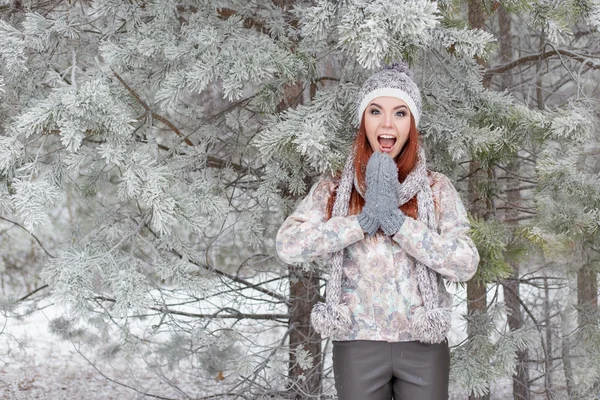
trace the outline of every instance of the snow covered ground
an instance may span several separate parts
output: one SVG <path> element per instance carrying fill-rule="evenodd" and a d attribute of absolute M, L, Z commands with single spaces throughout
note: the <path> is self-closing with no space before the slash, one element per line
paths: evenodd
<path fill-rule="evenodd" d="M 0 395 L 2 399 L 59 399 L 63 400 L 88 399 L 133 399 L 138 398 L 132 390 L 111 382 L 97 373 L 93 367 L 78 353 L 72 343 L 61 340 L 49 331 L 49 319 L 58 315 L 56 308 L 48 308 L 20 321 L 10 320 L 0 338 L 2 352 L 0 356 Z"/>
<path fill-rule="evenodd" d="M 50 306 L 43 310 L 21 320 L 9 319 L 0 338 L 0 399 L 58 399 L 62 400 L 81 399 L 91 400 L 110 399 L 138 399 L 143 397 L 132 389 L 116 383 L 111 379 L 129 384 L 144 392 L 159 394 L 172 399 L 186 398 L 162 379 L 142 368 L 133 371 L 141 362 L 128 363 L 122 358 L 116 357 L 108 362 L 99 356 L 94 358 L 94 362 L 101 365 L 103 370 L 110 378 L 104 377 L 78 352 L 75 344 L 69 341 L 62 340 L 56 335 L 50 332 L 49 321 L 60 315 L 61 311 L 57 306 Z M 497 383 L 492 389 L 492 400 L 512 398 L 511 382 L 509 378 Z M 450 338 L 450 343 L 456 343 L 462 339 L 461 324 L 457 322 L 462 310 L 459 306 L 455 311 L 454 331 Z M 198 382 L 181 380 L 173 383 L 202 398 L 202 392 L 198 387 Z M 452 392 L 450 400 L 466 399 L 466 393 Z M 136 381 L 131 381 L 132 372 L 136 377 Z M 0 327 L 4 324 L 5 320 L 0 320 Z M 84 356 L 91 357 L 88 351 Z"/>

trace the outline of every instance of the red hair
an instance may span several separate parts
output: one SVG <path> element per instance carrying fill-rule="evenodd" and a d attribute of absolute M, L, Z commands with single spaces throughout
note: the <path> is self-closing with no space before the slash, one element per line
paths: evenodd
<path fill-rule="evenodd" d="M 419 136 L 412 114 L 410 114 L 411 124 L 408 139 L 400 153 L 396 158 L 396 162 L 398 167 L 398 178 L 400 182 L 403 182 L 416 165 Z M 363 118 L 352 147 L 355 152 L 354 167 L 358 183 L 361 188 L 366 188 L 365 180 L 366 168 L 369 159 L 373 152 L 367 137 Z M 348 215 L 355 215 L 360 213 L 365 203 L 365 201 L 353 185 L 351 194 Z M 417 202 L 416 196 L 400 207 L 404 214 L 417 220 Z M 337 188 L 330 198 L 327 205 L 327 220 L 331 218 L 332 211 L 337 192 Z M 334 179 L 339 180 L 343 171 L 340 170 L 335 174 Z"/>

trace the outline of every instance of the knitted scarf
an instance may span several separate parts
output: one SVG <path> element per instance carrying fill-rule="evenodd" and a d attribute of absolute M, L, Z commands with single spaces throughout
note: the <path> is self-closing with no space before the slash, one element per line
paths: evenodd
<path fill-rule="evenodd" d="M 416 309 L 414 313 L 410 318 L 411 330 L 415 339 L 428 343 L 438 343 L 444 340 L 450 327 L 451 315 L 451 309 L 440 307 L 438 292 L 438 274 L 419 261 L 414 259 L 419 290 L 423 300 L 423 306 Z M 346 304 L 341 303 L 341 289 L 342 267 L 345 248 L 333 254 L 330 261 L 330 275 L 326 288 L 326 303 L 316 303 L 311 313 L 311 323 L 316 331 L 326 337 L 339 333 L 342 334 L 348 331 L 352 323 L 351 311 Z M 427 175 L 425 151 L 419 146 L 417 164 L 401 185 L 399 201 L 399 206 L 403 205 L 416 195 L 418 207 L 418 220 L 426 224 L 429 229 L 436 230 L 437 224 L 434 207 L 433 196 Z M 351 151 L 347 159 L 337 191 L 337 196 L 333 206 L 332 217 L 347 216 L 353 183 L 362 196 L 362 191 L 356 181 L 354 166 L 355 153 Z"/>

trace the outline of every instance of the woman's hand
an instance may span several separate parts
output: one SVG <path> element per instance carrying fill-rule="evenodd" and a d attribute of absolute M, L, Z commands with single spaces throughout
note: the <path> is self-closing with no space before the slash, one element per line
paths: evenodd
<path fill-rule="evenodd" d="M 386 235 L 393 235 L 400 229 L 405 218 L 404 214 L 398 208 L 400 184 L 398 180 L 398 176 L 397 167 L 393 159 L 385 153 L 375 152 L 369 159 L 366 170 L 366 181 L 365 204 L 361 212 L 358 216 L 358 220 L 364 231 L 373 236 L 380 226 Z"/>

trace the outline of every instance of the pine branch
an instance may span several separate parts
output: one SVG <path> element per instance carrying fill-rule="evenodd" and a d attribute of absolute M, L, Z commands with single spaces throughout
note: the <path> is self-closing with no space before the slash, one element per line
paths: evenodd
<path fill-rule="evenodd" d="M 117 72 L 113 70 L 113 74 L 119 81 L 130 93 L 142 106 L 146 111 L 146 115 L 149 114 L 155 119 L 159 120 L 168 127 L 176 134 L 184 140 L 186 144 L 190 146 L 194 146 L 190 139 L 185 136 L 177 127 L 166 118 L 157 113 L 153 112 L 148 105 L 120 76 Z"/>
<path fill-rule="evenodd" d="M 262 177 L 261 172 L 266 166 L 264 165 L 256 169 L 233 162 L 228 160 L 224 160 L 216 157 L 208 155 L 206 158 L 207 163 L 207 167 L 211 168 L 222 169 L 229 167 L 239 174 L 252 174 L 257 177 Z M 90 139 L 86 137 L 83 140 L 89 143 L 100 144 L 106 143 L 107 141 Z M 158 148 L 167 152 L 173 150 L 168 147 L 158 143 Z M 60 135 L 61 131 L 56 129 L 48 132 L 50 133 Z M 86 135 L 90 135 L 92 132 L 90 129 L 86 130 Z M 185 154 L 177 151 L 176 155 L 183 155 Z"/>
<path fill-rule="evenodd" d="M 535 211 L 531 211 L 520 207 L 515 206 L 513 207 L 498 207 L 497 210 L 516 210 L 520 212 L 536 215 L 536 213 Z"/>
<path fill-rule="evenodd" d="M 144 116 L 150 113 L 152 117 L 162 122 L 181 138 L 182 138 L 187 145 L 194 146 L 193 142 L 189 139 L 189 135 L 185 135 L 172 123 L 169 120 L 157 113 L 152 111 L 148 105 L 123 79 L 117 72 L 113 70 L 113 73 L 119 81 L 142 106 L 146 110 L 146 114 Z M 253 172 L 255 175 L 259 176 L 256 169 L 251 169 L 229 161 L 225 161 L 212 156 L 207 156 L 207 161 L 209 162 L 209 166 L 219 168 L 223 168 L 228 165 L 233 168 L 236 172 L 245 173 Z M 239 102 L 222 111 L 224 112 L 232 108 L 241 103 Z M 242 101 L 248 101 L 251 99 L 245 99 Z M 208 120 L 215 118 L 215 115 Z M 217 115 L 221 115 L 220 111 Z"/>
<path fill-rule="evenodd" d="M 457 182 L 460 182 L 468 179 L 475 175 L 483 169 L 480 167 L 478 167 L 468 174 L 463 176 L 460 176 L 457 180 Z M 470 163 L 472 161 L 467 161 L 467 163 Z"/>
<path fill-rule="evenodd" d="M 524 359 L 523 362 L 526 363 L 533 363 L 540 364 L 546 362 L 546 360 L 536 359 Z M 552 357 L 551 356 L 550 361 L 558 361 L 563 359 L 562 355 L 561 357 Z M 572 356 L 573 359 L 580 359 L 584 358 L 584 356 Z"/>
<path fill-rule="evenodd" d="M 513 179 L 517 180 L 521 182 L 529 183 L 533 185 L 537 185 L 537 182 L 526 177 L 517 174 L 507 168 L 503 167 L 503 166 L 498 164 L 496 167 L 504 171 L 509 176 L 501 177 L 497 179 L 500 180 L 504 180 Z"/>
<path fill-rule="evenodd" d="M 189 262 L 199 267 L 201 267 L 218 275 L 226 277 L 237 283 L 241 284 L 248 288 L 252 288 L 263 293 L 268 295 L 276 299 L 287 303 L 288 301 L 287 297 L 266 289 L 258 287 L 246 280 L 211 267 L 207 266 L 203 266 L 196 263 L 192 260 L 189 260 Z M 181 257 L 178 253 L 177 256 Z"/>
<path fill-rule="evenodd" d="M 260 22 L 252 18 L 247 17 L 243 18 L 243 27 L 250 29 L 254 29 L 260 32 L 265 34 L 269 34 L 269 32 L 262 22 Z M 226 8 L 218 8 L 217 11 L 220 19 L 227 20 L 233 16 L 237 16 L 237 12 L 234 10 Z"/>
<path fill-rule="evenodd" d="M 288 300 L 287 297 L 275 292 L 260 287 L 256 287 L 256 285 L 246 280 L 234 275 L 229 274 L 225 272 L 209 266 L 203 265 L 198 264 L 195 260 L 188 260 L 188 262 L 206 270 L 227 278 L 237 283 L 241 284 L 247 288 L 251 288 L 258 291 L 268 295 L 287 304 Z M 181 254 L 174 250 L 170 250 L 171 253 L 181 258 Z M 147 227 L 151 233 L 152 232 L 155 237 L 158 237 L 154 231 L 148 226 Z"/>
<path fill-rule="evenodd" d="M 509 223 L 521 221 L 526 220 L 534 219 L 536 217 L 532 215 L 530 216 L 526 216 L 516 217 L 512 218 L 500 219 L 501 222 Z"/>
<path fill-rule="evenodd" d="M 23 0 L 14 0 L 12 4 L 8 4 L 0 5 L 0 13 L 8 11 L 12 13 L 18 12 L 31 11 L 36 11 L 43 15 L 45 16 L 48 12 L 53 11 L 57 5 L 61 4 L 64 0 L 51 0 L 44 2 L 39 2 L 36 4 L 32 4 L 30 3 L 26 10 L 23 6 Z M 51 6 L 49 10 L 44 10 L 43 14 L 39 11 L 43 8 L 49 6 Z"/>
<path fill-rule="evenodd" d="M 244 17 L 243 20 L 243 27 L 250 29 L 254 29 L 260 32 L 265 34 L 269 34 L 268 30 L 263 23 L 258 21 L 254 18 Z M 238 15 L 236 11 L 228 8 L 217 8 L 216 10 L 218 15 L 220 19 L 226 20 L 234 16 Z M 189 12 L 193 14 L 198 12 L 198 7 L 194 6 L 188 6 L 180 5 L 176 7 L 178 12 L 181 13 Z M 187 20 L 180 16 L 179 20 L 183 23 L 187 23 Z"/>
<path fill-rule="evenodd" d="M 281 319 L 286 320 L 290 318 L 290 314 L 246 314 L 230 307 L 224 307 L 210 314 L 201 314 L 172 310 L 167 307 L 148 307 L 148 309 L 165 314 L 177 315 L 196 318 L 239 319 L 268 320 L 276 320 Z M 94 300 L 104 301 L 114 303 L 118 300 L 111 298 L 104 296 L 95 296 Z M 228 314 L 220 314 L 223 312 L 228 312 Z"/>
<path fill-rule="evenodd" d="M 590 56 L 581 55 L 571 51 L 560 49 L 549 51 L 520 58 L 502 66 L 487 69 L 484 74 L 484 77 L 491 77 L 491 75 L 504 73 L 514 68 L 530 62 L 537 62 L 554 56 L 558 56 L 562 55 L 581 62 L 593 69 L 600 69 L 600 63 L 596 63 L 590 60 Z"/>
<path fill-rule="evenodd" d="M 180 311 L 169 310 L 165 308 L 161 309 L 151 308 L 152 310 L 174 315 L 178 315 L 197 318 L 226 319 L 234 319 L 271 320 L 288 320 L 291 316 L 288 314 L 248 314 L 237 311 L 231 314 L 218 314 L 225 309 L 222 309 L 212 314 L 200 314 L 180 312 Z"/>
<path fill-rule="evenodd" d="M 222 169 L 228 166 L 232 168 L 235 172 L 243 174 L 252 174 L 258 177 L 261 177 L 260 171 L 264 169 L 266 165 L 264 165 L 257 169 L 252 168 L 241 165 L 227 160 L 223 160 L 219 158 L 212 156 L 207 156 L 207 166 L 209 167 Z"/>
<path fill-rule="evenodd" d="M 587 151 L 585 151 L 584 150 L 583 155 L 589 156 L 596 155 L 600 155 L 600 147 L 596 147 L 591 149 Z"/>
<path fill-rule="evenodd" d="M 502 190 L 503 193 L 507 193 L 516 192 L 523 190 L 535 189 L 538 186 L 536 185 L 527 185 L 523 186 L 513 188 L 510 188 Z"/>

